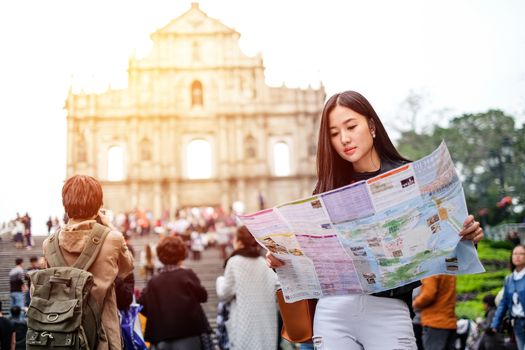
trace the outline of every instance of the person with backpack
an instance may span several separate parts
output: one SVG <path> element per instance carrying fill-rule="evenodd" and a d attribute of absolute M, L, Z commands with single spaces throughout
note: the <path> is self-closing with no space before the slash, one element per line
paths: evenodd
<path fill-rule="evenodd" d="M 54 347 L 74 345 L 76 349 L 105 350 L 122 349 L 119 318 L 114 285 L 116 277 L 125 277 L 133 271 L 133 258 L 126 245 L 122 234 L 112 228 L 102 209 L 103 193 L 100 183 L 92 176 L 76 175 L 67 180 L 62 189 L 62 201 L 69 220 L 64 227 L 47 238 L 43 245 L 44 255 L 50 268 L 32 272 L 30 276 L 34 288 L 28 314 L 28 326 L 27 343 L 28 349 L 42 349 Z"/>

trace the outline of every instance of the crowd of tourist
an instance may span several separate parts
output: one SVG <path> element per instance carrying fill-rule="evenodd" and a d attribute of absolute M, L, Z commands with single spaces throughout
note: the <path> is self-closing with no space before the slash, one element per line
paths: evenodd
<path fill-rule="evenodd" d="M 29 266 L 25 268 L 23 258 L 15 258 L 15 266 L 9 271 L 10 311 L 10 318 L 4 317 L 1 312 L 3 304 L 0 300 L 0 349 L 8 349 L 13 350 L 26 349 L 26 338 L 27 326 L 25 317 L 27 309 L 30 303 L 31 297 L 30 295 L 31 281 L 28 275 L 29 272 L 45 268 L 46 264 L 43 256 L 31 256 L 29 260 Z"/>
<path fill-rule="evenodd" d="M 62 199 L 67 218 L 61 228 L 52 233 L 53 219 L 48 227 L 49 235 L 43 243 L 44 270 L 36 257 L 31 275 L 37 278 L 28 280 L 22 259 L 17 258 L 9 275 L 11 292 L 11 321 L 0 315 L 1 349 L 14 349 L 22 339 L 15 329 L 26 319 L 28 345 L 64 346 L 76 342 L 79 348 L 112 349 L 195 350 L 275 350 L 281 347 L 278 309 L 275 294 L 278 282 L 275 271 L 286 264 L 269 250 L 263 257 L 260 247 L 246 227 L 239 225 L 230 214 L 219 208 L 185 208 L 176 211 L 171 220 L 169 213 L 156 220 L 151 213 L 138 210 L 109 217 L 102 207 L 103 191 L 99 182 L 91 176 L 75 175 L 66 181 L 62 190 Z M 324 296 L 317 301 L 311 339 L 297 345 L 300 349 L 339 350 L 423 349 L 427 350 L 516 348 L 523 350 L 525 338 L 525 247 L 517 244 L 512 253 L 513 271 L 505 280 L 499 305 L 491 295 L 484 297 L 486 317 L 479 325 L 457 321 L 454 310 L 456 297 L 454 276 L 434 276 L 379 293 Z M 318 180 L 314 193 L 318 194 L 379 175 L 410 162 L 398 153 L 388 136 L 381 121 L 368 101 L 359 93 L 349 91 L 332 96 L 326 103 L 321 119 L 317 154 Z M 216 279 L 215 291 L 219 299 L 216 341 L 202 305 L 208 301 L 208 293 L 199 276 L 183 263 L 190 255 L 198 263 L 205 248 L 217 245 L 224 260 L 224 274 Z M 134 286 L 135 252 L 129 240 L 134 236 L 158 234 L 157 246 L 146 244 L 139 254 L 140 271 L 147 283 L 142 291 Z M 483 236 L 483 230 L 473 216 L 469 215 L 458 230 L 460 238 L 477 244 Z M 28 248 L 32 247 L 30 218 L 28 214 L 13 221 L 21 228 Z M 75 307 L 68 317 L 79 320 L 59 329 L 54 323 L 61 316 L 52 308 L 59 308 L 63 314 Z M 505 318 L 512 336 L 500 335 Z M 86 289 L 69 288 L 75 279 L 82 282 Z M 81 301 L 93 312 L 82 314 L 78 306 Z M 468 339 L 474 332 L 470 327 L 482 330 L 475 339 Z M 144 333 L 134 324 L 145 321 Z M 61 294 L 73 300 L 52 299 Z"/>
<path fill-rule="evenodd" d="M 162 219 L 158 219 L 153 221 L 151 213 L 138 210 L 128 213 L 115 215 L 112 224 L 128 237 L 141 236 L 152 234 L 165 236 L 168 235 L 177 235 L 181 237 L 186 244 L 192 255 L 192 259 L 196 260 L 200 259 L 205 248 L 209 246 L 216 246 L 220 249 L 222 258 L 226 258 L 226 248 L 231 242 L 234 229 L 237 224 L 234 215 L 219 207 L 196 207 L 192 208 L 182 208 L 175 211 L 172 219 L 169 218 L 169 214 L 166 212 Z M 146 249 L 140 257 L 140 266 L 147 265 L 147 269 L 151 269 L 154 263 L 158 265 L 158 261 L 154 261 L 154 251 L 150 251 L 152 247 L 146 247 Z"/>
<path fill-rule="evenodd" d="M 115 231 L 112 245 L 108 248 L 121 251 L 114 262 L 102 258 L 93 271 L 101 288 L 92 292 L 105 297 L 111 281 L 115 282 L 115 301 L 108 303 L 120 311 L 120 320 L 111 316 L 112 312 L 104 311 L 102 322 L 109 337 L 107 341 L 120 343 L 122 337 L 116 335 L 124 330 L 113 327 L 122 323 L 122 314 L 134 304 L 140 308 L 145 320 L 145 332 L 137 336 L 153 349 L 201 349 L 207 338 L 215 338 L 216 349 L 279 349 L 279 314 L 274 292 L 277 282 L 276 274 L 266 266 L 260 247 L 245 227 L 237 225 L 233 218 L 216 209 L 185 209 L 176 211 L 175 220 L 156 223 L 153 228 L 161 226 L 162 230 L 149 230 L 149 236 L 160 235 L 159 244 L 146 243 L 134 260 L 147 284 L 144 290 L 138 290 L 134 285 L 135 276 L 130 269 L 134 249 L 127 239 L 146 233 L 134 231 L 133 225 L 126 226 L 126 222 L 136 222 L 136 215 L 131 215 L 130 219 L 119 221 L 117 215 L 112 223 L 104 216 L 105 224 L 126 232 L 122 236 Z M 522 340 L 521 333 L 510 324 L 506 324 L 506 332 L 512 332 L 516 338 L 503 337 L 501 329 L 506 312 L 518 326 L 521 319 L 516 308 L 521 299 L 521 276 L 525 261 L 525 247 L 517 245 L 512 255 L 514 270 L 512 277 L 507 278 L 506 283 L 517 288 L 507 286 L 497 307 L 494 296 L 488 294 L 484 299 L 486 317 L 478 323 L 467 323 L 467 332 L 461 329 L 463 320 L 457 320 L 454 313 L 455 301 L 455 276 L 437 276 L 424 279 L 422 285 L 414 297 L 413 306 L 419 317 L 414 326 L 418 349 L 510 349 Z M 27 326 L 26 315 L 30 300 L 28 272 L 46 267 L 45 256 L 32 256 L 29 260 L 30 265 L 26 267 L 22 258 L 15 259 L 15 265 L 9 273 L 11 302 L 9 319 L 0 314 L 0 323 L 2 338 L 7 349 L 24 349 Z M 200 255 L 195 255 L 195 237 L 199 237 L 202 245 L 199 251 L 213 247 L 224 253 L 224 274 L 217 279 L 216 292 L 219 299 L 217 331 L 213 333 L 201 305 L 207 302 L 208 294 L 196 273 L 184 267 L 184 261 L 188 258 L 198 260 Z M 77 219 L 73 216 L 63 228 L 60 246 L 71 263 L 81 250 L 76 244 L 80 236 L 89 234 L 90 220 Z M 302 344 L 301 349 L 313 348 L 312 344 Z M 108 266 L 119 266 L 112 271 L 108 271 Z M 122 254 L 121 243 L 127 253 Z M 422 332 L 417 332 L 417 326 L 421 326 Z"/>
<path fill-rule="evenodd" d="M 15 243 L 15 247 L 19 249 L 25 248 L 29 250 L 34 246 L 34 241 L 32 235 L 32 219 L 28 212 L 22 216 L 17 212 L 15 218 L 7 222 L 3 222 L 0 228 L 0 238 L 8 237 Z"/>
<path fill-rule="evenodd" d="M 226 247 L 231 243 L 236 227 L 233 218 L 216 209 L 184 209 L 176 212 L 174 221 L 158 221 L 153 224 L 149 219 L 136 212 L 131 215 L 115 217 L 112 223 L 102 210 L 102 190 L 99 182 L 90 176 L 74 176 L 65 182 L 62 193 L 64 206 L 68 217 L 61 229 L 48 236 L 43 245 L 44 258 L 31 257 L 31 268 L 25 269 L 23 258 L 15 258 L 15 267 L 9 272 L 11 303 L 11 328 L 2 327 L 1 333 L 3 338 L 26 340 L 14 334 L 16 322 L 23 322 L 27 319 L 26 330 L 37 338 L 43 336 L 40 329 L 32 329 L 30 296 L 27 292 L 31 289 L 29 275 L 31 269 L 52 268 L 59 266 L 77 266 L 80 260 L 92 256 L 88 270 L 94 278 L 90 292 L 96 305 L 102 305 L 100 316 L 100 326 L 105 335 L 97 341 L 95 348 L 119 348 L 126 344 L 122 323 L 126 314 L 133 305 L 139 305 L 142 313 L 147 319 L 144 338 L 155 349 L 200 349 L 205 343 L 213 347 L 212 331 L 201 305 L 207 301 L 207 293 L 196 274 L 192 270 L 184 268 L 183 263 L 190 250 L 194 260 L 200 259 L 203 249 L 209 246 L 217 246 L 226 255 Z M 147 287 L 141 292 L 134 287 L 134 256 L 129 240 L 133 235 L 158 234 L 161 238 L 157 246 L 146 244 L 141 254 L 141 268 L 147 281 Z M 54 286 L 37 277 L 38 282 L 34 287 L 35 293 Z M 101 244 L 99 250 L 87 252 L 93 244 Z M 258 262 L 265 264 L 257 249 Z M 12 349 L 5 342 L 0 349 Z M 54 292 L 48 291 L 46 296 L 51 299 Z M 180 327 L 172 327 L 174 321 L 180 323 Z M 131 337 L 131 345 L 135 348 L 135 338 Z M 104 227 L 105 234 L 100 234 L 100 227 Z M 266 273 L 274 273 L 265 267 Z M 252 238 L 251 249 L 255 249 Z M 54 278 L 61 273 L 58 269 Z M 277 312 L 272 315 L 277 319 Z M 96 232 L 102 236 L 94 236 Z"/>

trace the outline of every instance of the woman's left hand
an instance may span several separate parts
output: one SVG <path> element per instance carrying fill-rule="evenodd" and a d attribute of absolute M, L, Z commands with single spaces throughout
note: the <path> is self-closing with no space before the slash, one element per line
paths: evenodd
<path fill-rule="evenodd" d="M 478 243 L 483 237 L 483 230 L 481 227 L 479 222 L 475 220 L 473 215 L 469 215 L 466 219 L 463 226 L 463 230 L 459 234 L 462 240 L 470 240 L 474 243 Z"/>

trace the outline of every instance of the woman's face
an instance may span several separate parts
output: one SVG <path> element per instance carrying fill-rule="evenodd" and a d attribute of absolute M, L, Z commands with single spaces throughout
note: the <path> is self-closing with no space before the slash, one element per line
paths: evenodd
<path fill-rule="evenodd" d="M 525 250 L 522 246 L 519 246 L 515 247 L 512 253 L 512 263 L 517 267 L 521 269 L 521 268 L 525 267 Z"/>
<path fill-rule="evenodd" d="M 380 165 L 379 157 L 373 145 L 372 131 L 366 117 L 348 108 L 340 106 L 336 106 L 329 115 L 329 126 L 330 138 L 332 146 L 339 155 L 344 159 L 352 163 L 355 171 L 359 172 L 376 171 Z"/>

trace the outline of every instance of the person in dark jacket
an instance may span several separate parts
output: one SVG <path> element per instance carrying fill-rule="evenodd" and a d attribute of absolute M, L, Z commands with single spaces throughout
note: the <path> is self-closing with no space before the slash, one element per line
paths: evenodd
<path fill-rule="evenodd" d="M 27 328 L 27 323 L 26 319 L 22 316 L 21 312 L 21 308 L 18 306 L 13 306 L 10 310 L 11 314 L 10 321 L 12 325 L 15 332 L 16 341 L 15 350 L 26 350 L 26 335 L 28 327 Z"/>
<path fill-rule="evenodd" d="M 132 271 L 129 275 L 124 278 L 118 276 L 115 281 L 115 290 L 117 306 L 118 310 L 128 310 L 133 301 L 133 298 L 135 290 L 135 279 L 134 274 Z M 125 234 L 124 235 L 126 246 L 134 257 L 133 247 L 129 243 L 129 235 Z"/>
<path fill-rule="evenodd" d="M 210 332 L 210 328 L 204 312 L 200 304 L 207 301 L 207 292 L 194 272 L 190 269 L 183 268 L 182 264 L 187 254 L 186 246 L 180 237 L 169 236 L 162 239 L 157 246 L 157 256 L 164 265 L 160 273 L 155 275 L 150 279 L 139 300 L 143 307 L 141 313 L 147 317 L 145 340 L 151 342 L 153 350 L 200 350 L 201 344 L 200 335 Z"/>
<path fill-rule="evenodd" d="M 8 318 L 4 317 L 1 311 L 2 309 L 2 302 L 0 299 L 0 350 L 11 350 L 15 343 L 15 331 L 10 320 Z"/>
<path fill-rule="evenodd" d="M 484 331 L 484 332 L 479 341 L 478 350 L 504 350 L 505 348 L 504 340 L 503 335 L 498 333 L 494 333 L 490 327 L 496 312 L 495 296 L 491 294 L 487 294 L 483 299 L 483 305 L 485 312 L 485 320 L 480 323 L 479 328 Z"/>
<path fill-rule="evenodd" d="M 134 294 L 134 290 L 135 282 L 134 273 L 130 273 L 126 278 L 117 277 L 115 281 L 115 290 L 117 305 L 118 310 L 125 310 L 129 309 L 129 308 L 132 303 Z"/>

